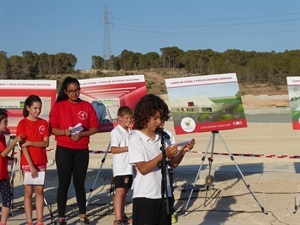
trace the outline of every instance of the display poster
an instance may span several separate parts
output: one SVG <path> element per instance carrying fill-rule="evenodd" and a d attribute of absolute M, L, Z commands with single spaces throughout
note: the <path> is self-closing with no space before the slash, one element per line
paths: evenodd
<path fill-rule="evenodd" d="M 56 100 L 56 80 L 0 80 L 0 108 L 6 109 L 8 113 L 8 133 L 12 135 L 16 133 L 16 129 L 19 121 L 24 118 L 23 113 L 24 102 L 29 95 L 36 95 L 40 97 L 42 101 L 42 110 L 40 116 L 42 118 L 49 120 L 49 115 L 50 111 Z"/>
<path fill-rule="evenodd" d="M 300 130 L 300 76 L 297 76 L 293 77 L 287 77 L 288 92 L 290 104 L 291 114 L 292 122 L 292 126 L 294 130 Z"/>
<path fill-rule="evenodd" d="M 238 81 L 235 73 L 230 73 L 228 74 L 220 74 L 200 76 L 175 78 L 171 79 L 166 79 L 166 85 L 169 101 L 168 105 L 169 105 L 172 115 L 174 123 L 174 129 L 177 134 L 183 134 L 197 132 L 203 132 L 223 130 L 247 127 L 247 123 L 239 89 Z"/>
<path fill-rule="evenodd" d="M 96 111 L 99 121 L 99 132 L 110 132 L 117 124 L 117 112 L 120 106 L 126 105 L 133 109 L 137 101 L 147 93 L 146 89 L 146 85 L 144 75 L 132 75 L 128 76 L 106 77 L 101 78 L 83 79 L 79 80 L 81 89 L 80 94 L 80 98 L 87 101 L 91 103 Z"/>

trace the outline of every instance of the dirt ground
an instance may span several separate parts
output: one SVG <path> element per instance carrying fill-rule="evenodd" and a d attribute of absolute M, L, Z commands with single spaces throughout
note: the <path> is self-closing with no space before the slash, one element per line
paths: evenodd
<path fill-rule="evenodd" d="M 176 136 L 176 141 L 183 141 L 192 136 L 197 140 L 193 151 L 187 154 L 178 168 L 174 171 L 174 183 L 175 207 L 179 225 L 260 224 L 270 224 L 274 225 L 281 224 L 300 224 L 300 209 L 295 211 L 296 206 L 300 204 L 300 131 L 292 130 L 291 123 L 249 123 L 247 128 L 223 131 L 219 135 L 213 136 L 215 142 L 213 153 L 210 144 L 211 133 L 200 133 Z M 109 142 L 109 133 L 92 135 L 90 147 L 91 151 L 88 175 L 86 185 L 88 204 L 88 213 L 92 224 L 112 225 L 114 218 L 111 199 L 113 194 L 111 190 L 112 170 L 111 154 L 106 152 Z M 46 224 L 51 224 L 57 217 L 56 199 L 57 179 L 54 157 L 55 142 L 52 138 L 48 153 L 49 160 L 45 190 L 46 203 L 44 212 Z M 23 187 L 18 170 L 14 180 L 14 198 L 13 213 L 7 224 L 26 224 L 23 206 Z M 283 101 L 275 105 L 269 106 L 267 112 L 264 107 L 251 105 L 251 101 L 255 102 L 255 98 L 250 95 L 248 103 L 243 101 L 247 113 L 251 114 L 260 112 L 267 113 L 280 113 L 281 106 L 287 106 L 286 96 L 279 96 Z M 78 224 L 77 209 L 73 186 L 71 184 L 69 192 L 69 198 L 67 206 L 67 218 L 68 224 Z M 129 217 L 132 212 L 131 191 L 127 199 L 126 213 Z M 173 122 L 166 122 L 166 129 L 173 131 Z M 265 101 L 266 96 L 257 97 L 261 101 Z M 212 180 L 211 184 L 206 182 L 208 177 Z M 214 160 L 209 167 L 209 158 Z M 51 221 L 51 212 L 54 216 Z"/>

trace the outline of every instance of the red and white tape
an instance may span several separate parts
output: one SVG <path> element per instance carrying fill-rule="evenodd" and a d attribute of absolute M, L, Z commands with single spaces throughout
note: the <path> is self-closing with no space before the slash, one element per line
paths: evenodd
<path fill-rule="evenodd" d="M 250 154 L 238 153 L 235 153 L 231 154 L 231 155 L 235 156 L 248 157 L 257 157 L 274 158 L 282 158 L 299 159 L 300 157 L 300 156 L 294 155 L 295 156 L 283 155 L 278 155 L 270 154 L 272 155 L 258 154 Z M 215 155 L 226 155 L 228 156 L 229 154 L 227 153 L 212 153 Z M 191 153 L 205 154 L 205 152 L 189 151 Z"/>
<path fill-rule="evenodd" d="M 91 153 L 94 154 L 99 154 L 106 153 L 106 151 L 99 151 L 89 150 L 90 155 Z M 109 150 L 108 153 L 111 153 Z"/>
<path fill-rule="evenodd" d="M 295 155 L 291 156 L 287 155 L 278 155 L 272 154 L 268 155 L 262 154 L 251 154 L 237 153 L 233 153 L 232 156 L 249 157 L 256 157 L 273 158 L 282 158 L 296 159 L 300 159 L 300 156 Z M 101 151 L 89 150 L 89 153 L 92 154 L 103 154 L 107 152 L 105 151 Z M 205 152 L 191 151 L 189 151 L 189 153 L 204 154 L 205 154 Z M 224 155 L 228 156 L 230 154 L 226 153 L 212 153 L 215 155 Z M 54 149 L 47 149 L 47 151 L 52 151 L 56 149 Z M 109 150 L 108 153 L 111 153 Z M 210 154 L 209 152 L 208 154 Z M 16 152 L 15 153 L 16 155 Z"/>

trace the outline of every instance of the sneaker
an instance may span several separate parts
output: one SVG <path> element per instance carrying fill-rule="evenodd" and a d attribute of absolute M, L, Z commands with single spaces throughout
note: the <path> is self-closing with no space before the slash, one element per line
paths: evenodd
<path fill-rule="evenodd" d="M 64 220 L 60 220 L 62 221 L 58 221 L 58 225 L 67 225 L 67 222 Z"/>
<path fill-rule="evenodd" d="M 173 224 L 177 223 L 177 220 L 174 214 L 172 214 L 171 217 L 171 223 Z"/>
<path fill-rule="evenodd" d="M 133 220 L 131 219 L 133 218 L 130 218 L 125 215 L 122 219 L 123 223 L 126 224 L 131 224 Z"/>
<path fill-rule="evenodd" d="M 114 223 L 114 225 L 127 225 L 127 223 L 124 223 L 123 220 L 115 220 Z"/>
<path fill-rule="evenodd" d="M 85 218 L 79 220 L 79 224 L 81 225 L 85 225 L 90 224 L 89 219 L 87 217 L 83 217 Z"/>

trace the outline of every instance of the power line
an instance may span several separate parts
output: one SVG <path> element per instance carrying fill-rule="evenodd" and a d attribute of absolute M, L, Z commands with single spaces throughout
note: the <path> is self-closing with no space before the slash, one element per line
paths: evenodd
<path fill-rule="evenodd" d="M 281 14 L 267 15 L 251 17 L 241 17 L 223 18 L 214 18 L 202 19 L 184 20 L 183 19 L 177 20 L 157 20 L 153 19 L 149 20 L 137 19 L 119 18 L 115 18 L 115 20 L 125 21 L 136 22 L 143 22 L 141 23 L 149 22 L 153 23 L 157 22 L 162 23 L 184 23 L 203 22 L 208 22 L 223 21 L 221 22 L 228 21 L 232 21 L 230 20 L 237 21 L 253 19 L 270 18 L 274 17 L 291 16 L 299 16 L 299 12 L 294 12 L 296 13 Z"/>
<path fill-rule="evenodd" d="M 62 51 L 67 52 L 65 51 L 69 51 L 76 48 L 83 43 L 83 41 L 88 39 L 89 38 L 95 36 L 93 35 L 97 30 L 97 29 L 99 26 L 100 22 L 98 22 L 98 23 L 94 25 L 91 29 L 84 33 L 77 39 L 68 44 L 67 46 L 62 49 Z M 99 39 L 99 37 L 96 38 Z M 93 40 L 92 42 L 94 42 Z"/>

